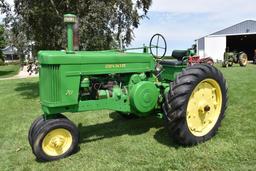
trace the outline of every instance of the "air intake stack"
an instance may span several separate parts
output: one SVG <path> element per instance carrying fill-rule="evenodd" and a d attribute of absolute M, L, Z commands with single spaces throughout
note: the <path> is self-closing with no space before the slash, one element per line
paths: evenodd
<path fill-rule="evenodd" d="M 68 45 L 66 53 L 69 54 L 70 54 L 74 53 L 73 40 L 73 27 L 76 22 L 77 18 L 76 15 L 70 14 L 65 14 L 64 17 L 64 23 L 68 24 L 67 25 L 67 47 Z"/>

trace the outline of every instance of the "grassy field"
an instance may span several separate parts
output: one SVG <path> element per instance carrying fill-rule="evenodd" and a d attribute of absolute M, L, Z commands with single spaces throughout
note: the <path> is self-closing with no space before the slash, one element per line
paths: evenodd
<path fill-rule="evenodd" d="M 78 125 L 81 133 L 80 146 L 80 150 L 75 154 L 68 158 L 53 162 L 47 163 L 41 163 L 36 161 L 31 151 L 27 138 L 28 129 L 33 120 L 42 112 L 40 108 L 38 93 L 38 81 L 36 78 L 32 79 L 25 79 L 0 81 L 0 116 L 1 120 L 0 125 L 0 170 L 106 170 L 239 170 L 256 170 L 256 66 L 250 65 L 246 68 L 236 67 L 225 69 L 221 69 L 227 79 L 229 88 L 229 106 L 224 119 L 218 133 L 212 140 L 194 147 L 186 148 L 179 146 L 171 141 L 162 125 L 162 120 L 152 117 L 144 119 L 126 120 L 122 118 L 117 114 L 111 111 L 106 111 L 88 112 L 66 115 Z"/>
<path fill-rule="evenodd" d="M 0 66 L 0 78 L 4 78 L 11 77 L 17 74 L 18 74 L 19 70 L 19 67 L 21 66 L 17 65 L 3 65 L 5 66 Z"/>

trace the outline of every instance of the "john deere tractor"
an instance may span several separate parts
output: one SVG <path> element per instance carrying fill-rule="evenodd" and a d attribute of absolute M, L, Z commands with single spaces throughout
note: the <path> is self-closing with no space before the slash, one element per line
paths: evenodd
<path fill-rule="evenodd" d="M 177 56 L 174 58 L 179 59 L 179 58 L 183 60 L 183 61 L 187 61 L 187 63 L 190 67 L 191 66 L 195 64 L 200 64 L 204 63 L 206 64 L 213 65 L 214 63 L 213 59 L 210 57 L 206 57 L 202 58 L 199 56 L 195 54 L 197 54 L 196 51 L 196 45 L 192 45 L 192 48 L 190 48 L 186 50 L 175 50 L 172 52 L 172 56 Z"/>
<path fill-rule="evenodd" d="M 224 53 L 224 60 L 222 64 L 223 67 L 232 67 L 234 63 L 237 64 L 238 64 L 242 67 L 245 67 L 246 66 L 248 62 L 248 58 L 247 54 L 243 52 L 239 52 L 239 53 L 235 51 L 233 52 L 228 52 L 228 51 Z"/>
<path fill-rule="evenodd" d="M 121 50 L 101 51 L 73 51 L 73 25 L 76 21 L 76 15 L 68 14 L 64 16 L 64 22 L 67 23 L 67 47 L 66 51 L 40 51 L 38 55 L 39 59 L 40 73 L 39 81 L 40 93 L 40 98 L 43 114 L 36 119 L 32 124 L 29 130 L 28 139 L 34 154 L 38 160 L 45 161 L 51 161 L 66 157 L 74 153 L 79 143 L 79 130 L 74 123 L 66 117 L 63 113 L 70 112 L 74 113 L 78 112 L 99 110 L 106 109 L 116 111 L 123 116 L 128 116 L 145 117 L 159 113 L 161 113 L 165 121 L 166 129 L 174 140 L 182 145 L 187 146 L 195 145 L 211 139 L 216 133 L 224 116 L 227 105 L 227 87 L 226 82 L 221 72 L 213 66 L 205 64 L 200 64 L 189 67 L 180 58 L 175 60 L 165 60 L 166 46 L 165 40 L 159 33 L 152 37 L 149 47 L 149 51 L 144 49 L 143 53 L 129 53 Z M 160 46 L 160 41 L 164 41 L 163 46 Z M 163 54 L 159 54 L 161 50 Z"/>

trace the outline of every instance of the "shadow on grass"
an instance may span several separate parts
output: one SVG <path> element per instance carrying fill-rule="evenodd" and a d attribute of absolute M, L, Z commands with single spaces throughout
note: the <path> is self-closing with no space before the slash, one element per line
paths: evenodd
<path fill-rule="evenodd" d="M 7 71 L 0 71 L 0 77 L 2 77 L 13 74 L 14 73 L 16 72 L 14 71 L 11 70 Z"/>
<path fill-rule="evenodd" d="M 98 141 L 105 139 L 126 135 L 135 136 L 144 134 L 148 132 L 151 128 L 154 128 L 159 129 L 158 130 L 152 138 L 153 138 L 158 142 L 166 146 L 178 149 L 178 148 L 182 147 L 173 141 L 169 136 L 166 130 L 163 126 L 163 120 L 158 118 L 157 117 L 152 115 L 152 116 L 144 118 L 138 118 L 128 119 L 115 112 L 111 113 L 110 114 L 110 118 L 114 119 L 109 122 L 92 125 L 84 126 L 80 123 L 78 125 L 80 136 L 79 144 L 88 143 Z M 79 145 L 71 155 L 73 155 L 77 153 L 81 150 Z M 40 163 L 47 163 L 47 162 L 36 159 L 34 160 Z"/>
<path fill-rule="evenodd" d="M 110 114 L 110 116 L 113 120 L 111 121 L 106 123 L 102 123 L 94 125 L 84 126 L 80 123 L 78 126 L 80 133 L 80 143 L 86 143 L 100 140 L 108 138 L 116 137 L 124 135 L 132 135 L 130 136 L 140 135 L 146 133 L 152 128 L 154 128 L 159 129 L 154 136 L 155 139 L 160 143 L 169 146 L 174 147 L 178 147 L 176 143 L 172 141 L 167 132 L 163 127 L 163 123 L 162 119 L 159 119 L 154 116 L 143 118 L 127 119 L 115 112 L 114 112 Z"/>
<path fill-rule="evenodd" d="M 37 82 L 28 82 L 26 83 L 18 83 L 16 89 L 15 87 L 15 91 L 20 92 L 20 95 L 24 97 L 26 99 L 33 99 L 39 97 L 39 83 Z"/>
<path fill-rule="evenodd" d="M 167 131 L 167 129 L 163 128 L 162 128 L 158 130 L 154 136 L 155 139 L 160 143 L 169 147 L 173 147 L 177 149 L 182 147 L 184 146 L 180 145 L 176 142 L 175 142 L 173 138 L 171 138 Z"/>

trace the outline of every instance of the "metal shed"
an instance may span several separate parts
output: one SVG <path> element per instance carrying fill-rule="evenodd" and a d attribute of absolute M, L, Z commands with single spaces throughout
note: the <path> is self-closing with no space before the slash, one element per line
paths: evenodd
<path fill-rule="evenodd" d="M 215 61 L 223 59 L 223 55 L 226 49 L 229 49 L 229 51 L 239 51 L 237 52 L 243 51 L 248 54 L 249 60 L 252 60 L 254 55 L 254 51 L 256 48 L 256 21 L 252 20 L 247 20 L 245 21 L 237 24 L 227 28 L 219 31 L 196 40 L 197 44 L 197 49 L 198 55 L 202 56 L 203 57 L 212 57 Z"/>

